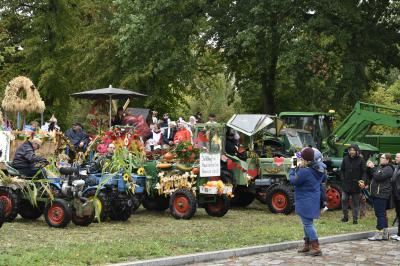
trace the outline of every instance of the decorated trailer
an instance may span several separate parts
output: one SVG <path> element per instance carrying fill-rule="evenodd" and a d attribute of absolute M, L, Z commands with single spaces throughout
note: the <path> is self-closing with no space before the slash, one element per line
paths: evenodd
<path fill-rule="evenodd" d="M 225 133 L 225 125 L 217 124 L 199 124 L 193 132 L 193 143 L 189 142 L 181 142 L 174 149 L 167 153 L 157 160 L 146 162 L 145 169 L 147 177 L 147 192 L 143 201 L 143 205 L 146 209 L 162 211 L 169 208 L 172 216 L 177 219 L 189 219 L 193 217 L 196 212 L 198 206 L 205 209 L 209 216 L 222 217 L 228 212 L 230 205 L 229 199 L 232 195 L 232 185 L 222 178 L 221 173 L 220 160 L 223 149 L 223 142 L 221 141 Z"/>

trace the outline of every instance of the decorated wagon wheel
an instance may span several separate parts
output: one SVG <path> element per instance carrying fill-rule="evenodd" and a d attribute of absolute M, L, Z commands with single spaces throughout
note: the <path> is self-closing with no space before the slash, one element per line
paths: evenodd
<path fill-rule="evenodd" d="M 45 107 L 44 101 L 42 100 L 38 91 L 30 79 L 26 77 L 22 76 L 18 76 L 9 82 L 6 88 L 2 104 L 3 109 L 10 112 L 41 113 L 44 111 Z"/>
<path fill-rule="evenodd" d="M 193 217 L 196 211 L 197 207 L 197 201 L 195 197 L 192 193 L 192 192 L 186 189 L 178 189 L 171 195 L 170 202 L 170 211 L 172 216 L 177 219 L 189 219 Z"/>
<path fill-rule="evenodd" d="M 18 213 L 19 204 L 20 200 L 19 196 L 17 192 L 8 187 L 0 187 L 0 201 L 2 201 L 4 206 L 4 217 L 5 221 L 9 222 L 13 221 L 16 217 Z"/>
<path fill-rule="evenodd" d="M 68 225 L 72 218 L 72 210 L 68 203 L 64 200 L 60 199 L 55 199 L 54 201 L 50 201 L 46 206 L 44 213 L 45 219 L 47 223 L 50 227 L 61 228 L 62 228 Z"/>
<path fill-rule="evenodd" d="M 230 206 L 230 202 L 226 195 L 222 195 L 224 196 L 218 196 L 215 203 L 209 203 L 205 205 L 205 209 L 208 215 L 216 217 L 223 217 L 228 211 Z"/>
<path fill-rule="evenodd" d="M 271 188 L 267 196 L 267 202 L 269 209 L 272 213 L 279 213 L 290 214 L 294 208 L 294 196 L 292 191 L 289 186 L 283 185 L 279 185 Z"/>
<path fill-rule="evenodd" d="M 326 189 L 327 206 L 329 210 L 336 210 L 341 208 L 341 190 L 340 186 L 334 184 L 330 184 Z"/>

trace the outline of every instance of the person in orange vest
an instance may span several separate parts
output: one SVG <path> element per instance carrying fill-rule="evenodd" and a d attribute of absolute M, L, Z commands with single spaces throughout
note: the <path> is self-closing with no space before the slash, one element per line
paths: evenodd
<path fill-rule="evenodd" d="M 185 127 L 184 123 L 180 122 L 178 124 L 178 130 L 175 135 L 174 138 L 174 144 L 176 144 L 185 141 L 191 142 L 191 134 L 189 130 L 185 128 Z"/>

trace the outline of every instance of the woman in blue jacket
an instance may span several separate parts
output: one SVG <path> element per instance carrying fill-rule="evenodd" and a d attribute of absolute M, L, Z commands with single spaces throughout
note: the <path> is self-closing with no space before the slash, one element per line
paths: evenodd
<path fill-rule="evenodd" d="M 311 166 L 314 162 L 314 150 L 311 148 L 304 148 L 301 153 L 301 158 L 297 167 L 293 166 L 289 173 L 290 182 L 295 188 L 295 211 L 300 217 L 303 225 L 304 233 L 304 244 L 303 248 L 299 249 L 298 252 L 303 253 L 308 253 L 314 256 L 318 256 L 323 255 L 319 246 L 317 233 L 313 223 L 313 219 L 318 219 L 320 215 L 321 184 L 326 177 L 325 173 L 318 170 Z"/>

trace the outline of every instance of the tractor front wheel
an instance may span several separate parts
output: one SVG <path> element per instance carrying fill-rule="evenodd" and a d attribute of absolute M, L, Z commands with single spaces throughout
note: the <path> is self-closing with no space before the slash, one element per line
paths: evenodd
<path fill-rule="evenodd" d="M 267 202 L 269 209 L 272 213 L 282 213 L 287 215 L 291 213 L 293 211 L 294 207 L 294 194 L 290 188 L 291 187 L 289 187 L 285 185 L 279 185 L 270 189 L 267 196 Z"/>
<path fill-rule="evenodd" d="M 195 197 L 192 192 L 186 189 L 178 189 L 171 195 L 170 202 L 170 211 L 173 217 L 177 219 L 189 219 L 193 217 L 196 211 L 197 207 L 197 201 Z"/>
<path fill-rule="evenodd" d="M 0 187 L 0 201 L 2 201 L 4 205 L 4 217 L 5 221 L 10 222 L 14 220 L 18 214 L 18 210 L 19 206 L 20 198 L 17 192 L 12 189 L 8 187 Z"/>
<path fill-rule="evenodd" d="M 218 217 L 223 217 L 228 211 L 230 206 L 230 202 L 227 196 L 223 195 L 224 196 L 218 196 L 215 203 L 208 203 L 205 205 L 205 209 L 207 213 L 209 216 Z"/>
<path fill-rule="evenodd" d="M 61 199 L 56 199 L 54 200 L 49 202 L 46 206 L 44 212 L 45 219 L 47 223 L 50 227 L 61 228 L 62 228 L 66 227 L 71 220 L 72 218 L 72 210 L 68 203 L 65 200 Z"/>

